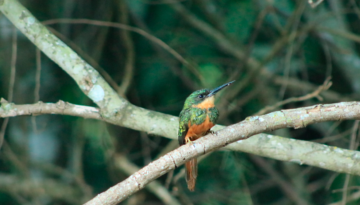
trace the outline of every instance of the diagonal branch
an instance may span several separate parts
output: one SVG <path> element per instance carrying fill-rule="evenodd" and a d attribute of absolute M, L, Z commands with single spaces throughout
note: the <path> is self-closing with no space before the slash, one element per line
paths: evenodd
<path fill-rule="evenodd" d="M 315 2 L 312 0 L 308 0 L 308 2 L 312 8 L 315 8 L 316 7 L 324 1 L 322 0 L 315 0 Z"/>
<path fill-rule="evenodd" d="M 135 106 L 129 103 L 124 99 L 118 96 L 97 72 L 66 45 L 50 32 L 39 22 L 35 18 L 31 13 L 16 0 L 4 0 L 0 2 L 0 9 L 13 23 L 19 29 L 37 46 L 48 56 L 73 78 L 78 84 L 82 91 L 92 99 L 100 108 L 99 115 L 104 121 L 136 130 L 146 132 L 153 135 L 166 137 L 172 139 L 176 137 L 178 122 L 177 117 L 148 110 Z M 258 147 L 254 147 L 246 143 L 233 145 L 230 148 L 237 151 L 244 151 L 255 154 L 264 154 L 268 150 L 256 151 Z M 292 141 L 274 136 L 273 140 L 285 141 L 291 146 L 297 146 L 299 141 L 295 140 Z M 269 154 L 275 159 L 282 158 L 278 156 Z M 9 103 L 5 108 L 12 110 L 8 106 L 14 105 Z M 251 150 L 247 149 L 251 146 Z"/>
<path fill-rule="evenodd" d="M 165 188 L 160 182 L 156 181 L 152 181 L 146 188 L 151 192 L 155 194 L 164 204 L 169 205 L 180 205 L 180 202 L 173 196 L 171 194 L 168 189 Z M 123 156 L 119 155 L 115 155 L 114 159 L 115 165 L 116 167 L 128 175 L 130 175 L 134 173 L 140 169 L 138 167 Z"/>
<path fill-rule="evenodd" d="M 360 155 L 358 152 L 331 147 L 317 143 L 285 138 L 266 134 L 261 134 L 251 137 L 250 139 L 231 144 L 225 147 L 226 149 L 245 152 L 280 160 L 321 167 L 327 169 L 339 172 L 343 172 L 356 174 L 360 174 L 360 168 L 353 166 Z M 265 129 L 258 125 L 253 127 L 258 127 L 258 132 L 272 130 L 277 128 L 292 127 L 299 128 L 313 123 L 331 120 L 342 120 L 359 119 L 360 102 L 349 102 L 347 103 L 341 103 L 325 105 L 319 105 L 303 108 L 273 112 L 264 116 L 257 116 L 248 118 L 244 123 L 248 122 L 263 122 L 268 118 L 265 125 Z M 97 108 L 75 105 L 61 101 L 57 103 L 40 103 L 25 105 L 18 105 L 6 102 L 3 98 L 0 110 L 0 117 L 6 117 L 37 114 L 63 114 L 101 120 L 101 116 Z M 177 118 L 150 111 L 148 111 L 148 115 L 162 115 L 165 120 L 174 119 L 168 125 L 173 126 L 177 126 Z M 224 143 L 229 143 L 230 138 L 215 136 L 220 148 Z M 240 132 L 236 132 L 238 136 L 248 136 L 248 134 L 244 135 L 242 132 L 249 130 L 241 128 Z M 168 138 L 175 138 L 175 134 L 172 135 L 168 133 Z M 157 129 L 162 130 L 161 123 Z M 222 126 L 217 126 L 217 130 L 223 128 Z M 235 133 L 235 128 L 229 131 Z M 152 120 L 148 116 L 146 120 Z M 149 133 L 153 130 L 145 130 Z M 276 124 L 280 126 L 274 128 Z M 144 109 L 138 108 L 138 109 L 146 111 Z M 341 162 L 340 164 L 335 162 Z"/>
<path fill-rule="evenodd" d="M 178 119 L 172 116 L 144 109 L 133 105 L 117 95 L 98 73 L 66 45 L 52 34 L 40 23 L 36 20 L 34 16 L 16 0 L 0 0 L 0 9 L 13 23 L 23 33 L 40 49 L 74 79 L 81 90 L 99 106 L 100 112 L 95 115 L 107 122 L 156 135 L 164 136 L 170 138 L 175 138 L 178 124 Z M 149 182 L 180 165 L 191 158 L 217 149 L 237 140 L 260 132 L 289 127 L 300 128 L 313 123 L 333 120 L 360 119 L 359 112 L 360 106 L 358 102 L 352 102 L 327 105 L 320 105 L 292 110 L 275 112 L 259 117 L 251 117 L 243 122 L 229 127 L 219 132 L 217 136 L 207 136 L 197 141 L 194 146 L 183 146 L 152 163 L 110 190 L 115 192 L 110 196 L 108 191 L 94 200 L 109 196 L 108 202 L 115 203 L 123 199 L 143 187 Z M 356 174 L 360 173 L 360 165 L 356 162 L 360 156 L 359 152 L 342 149 L 314 143 L 262 134 L 254 136 L 250 139 L 229 145 L 226 147 L 233 150 L 247 152 L 280 160 L 289 161 L 320 167 L 335 171 Z M 0 111 L 6 113 L 12 110 L 13 103 L 3 102 Z M 124 187 L 124 183 L 130 186 Z"/>
<path fill-rule="evenodd" d="M 215 135 L 210 134 L 198 140 L 191 146 L 183 146 L 167 154 L 135 173 L 125 180 L 114 186 L 85 204 L 88 205 L 96 205 L 101 204 L 108 205 L 117 204 L 141 189 L 150 182 L 181 165 L 185 162 L 193 158 L 213 151 L 234 142 L 241 143 L 251 140 L 241 141 L 253 135 L 282 128 L 292 127 L 296 129 L 305 127 L 310 124 L 329 121 L 360 119 L 360 102 L 350 102 L 348 103 L 342 103 L 323 105 L 318 105 L 307 107 L 273 112 L 266 115 L 250 117 L 239 123 L 227 127 L 219 131 Z M 259 155 L 268 155 L 270 150 L 272 154 L 277 153 L 281 153 L 284 160 L 303 164 L 305 160 L 308 165 L 324 168 L 338 172 L 360 175 L 360 164 L 356 162 L 360 159 L 360 152 L 298 140 L 299 146 L 291 147 L 286 143 L 274 141 L 271 135 L 263 135 L 252 141 L 261 146 L 261 144 L 268 144 L 263 149 L 264 153 Z M 268 150 L 267 154 L 264 150 Z"/>
<path fill-rule="evenodd" d="M 16 27 L 46 55 L 63 69 L 68 74 L 75 80 L 81 90 L 95 103 L 100 107 L 102 113 L 105 118 L 115 118 L 116 114 L 127 106 L 127 101 L 119 96 L 99 74 L 96 70 L 79 57 L 76 53 L 54 35 L 43 25 L 22 5 L 16 0 L 2 0 L 0 3 L 0 10 Z"/>

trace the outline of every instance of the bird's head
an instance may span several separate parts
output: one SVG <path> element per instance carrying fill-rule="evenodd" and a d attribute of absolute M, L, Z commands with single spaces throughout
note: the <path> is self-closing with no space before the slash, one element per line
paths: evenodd
<path fill-rule="evenodd" d="M 215 99 L 214 95 L 221 90 L 226 87 L 230 85 L 236 81 L 232 81 L 228 83 L 227 83 L 216 88 L 211 90 L 209 89 L 204 89 L 198 90 L 194 92 L 188 97 L 187 98 L 184 105 L 184 109 L 186 109 L 192 107 L 197 107 L 203 109 L 205 109 L 210 108 L 215 106 L 214 103 Z"/>

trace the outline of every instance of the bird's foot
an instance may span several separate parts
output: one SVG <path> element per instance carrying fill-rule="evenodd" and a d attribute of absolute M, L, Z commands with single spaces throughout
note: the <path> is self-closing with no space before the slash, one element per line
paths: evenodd
<path fill-rule="evenodd" d="M 186 144 L 192 145 L 193 144 L 193 140 L 192 142 L 190 138 L 186 138 L 185 141 Z"/>
<path fill-rule="evenodd" d="M 195 141 L 193 141 L 189 138 L 187 138 L 186 140 L 185 138 L 186 145 L 189 146 L 194 146 L 195 148 L 196 144 L 195 146 Z"/>
<path fill-rule="evenodd" d="M 213 131 L 214 130 L 209 130 L 206 134 L 206 135 L 209 134 L 216 135 L 217 137 L 217 132 Z"/>

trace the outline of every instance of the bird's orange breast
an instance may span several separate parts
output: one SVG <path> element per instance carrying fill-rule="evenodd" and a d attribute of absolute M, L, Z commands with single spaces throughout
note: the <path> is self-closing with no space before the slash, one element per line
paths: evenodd
<path fill-rule="evenodd" d="M 205 100 L 198 104 L 191 106 L 194 107 L 202 109 L 207 109 L 211 108 L 215 106 L 214 102 L 215 100 L 214 96 L 212 96 L 205 99 Z"/>
<path fill-rule="evenodd" d="M 195 140 L 205 135 L 214 125 L 210 120 L 208 114 L 204 122 L 198 125 L 196 124 L 192 124 L 189 122 L 188 126 L 189 128 L 187 133 L 185 137 L 185 139 L 188 138 L 190 138 L 191 141 Z"/>

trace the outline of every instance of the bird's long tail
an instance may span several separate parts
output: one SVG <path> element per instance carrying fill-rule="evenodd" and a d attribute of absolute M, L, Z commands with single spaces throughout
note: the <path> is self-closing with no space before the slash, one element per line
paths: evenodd
<path fill-rule="evenodd" d="M 186 171 L 186 180 L 188 187 L 188 188 L 190 191 L 194 191 L 195 189 L 197 174 L 198 176 L 197 159 L 195 158 L 185 163 Z"/>

